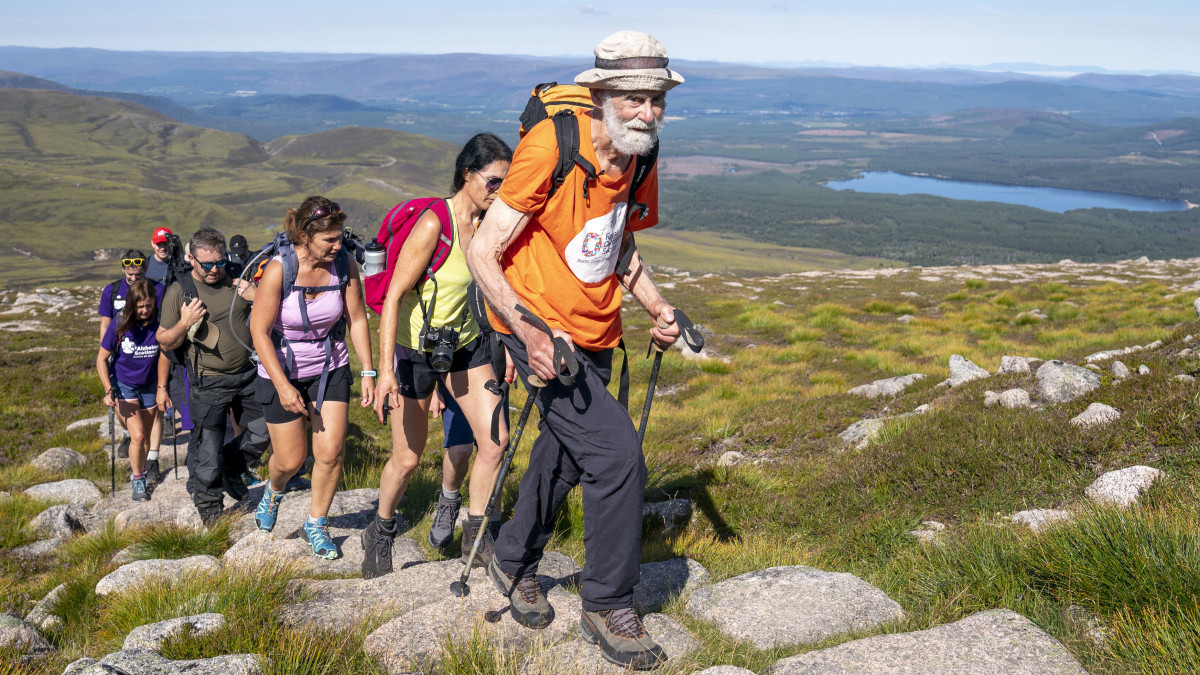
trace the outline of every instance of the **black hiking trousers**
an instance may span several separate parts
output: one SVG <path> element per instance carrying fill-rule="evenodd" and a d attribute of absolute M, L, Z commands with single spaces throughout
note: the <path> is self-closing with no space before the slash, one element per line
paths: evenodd
<path fill-rule="evenodd" d="M 187 488 L 202 517 L 222 512 L 224 495 L 223 476 L 240 481 L 240 474 L 260 458 L 269 445 L 269 438 L 261 404 L 255 400 L 256 368 L 250 367 L 239 374 L 203 374 L 191 383 L 190 412 L 194 426 L 187 452 L 188 481 Z M 224 441 L 229 411 L 244 431 L 227 445 Z"/>
<path fill-rule="evenodd" d="M 605 388 L 611 376 L 613 349 L 593 351 L 575 347 L 580 369 L 573 385 L 567 387 L 556 381 L 549 383 L 539 395 L 539 435 L 532 448 L 527 469 L 521 481 L 513 518 L 503 525 L 495 542 L 495 556 L 501 569 L 514 577 L 535 571 L 553 531 L 555 518 L 571 488 L 582 485 L 586 561 L 581 576 L 582 609 L 591 612 L 632 607 L 633 590 L 640 578 L 643 497 L 647 473 L 636 430 L 628 412 Z M 525 383 L 531 372 L 523 343 L 513 335 L 500 335 Z"/>

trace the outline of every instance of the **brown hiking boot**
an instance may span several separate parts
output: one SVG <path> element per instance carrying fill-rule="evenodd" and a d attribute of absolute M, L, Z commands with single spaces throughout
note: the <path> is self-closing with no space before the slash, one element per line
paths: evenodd
<path fill-rule="evenodd" d="M 654 669 L 667 661 L 667 655 L 647 632 L 641 619 L 631 607 L 594 612 L 582 611 L 580 629 L 583 638 L 593 644 L 599 644 L 604 658 L 610 662 L 622 667 L 643 670 Z"/>
<path fill-rule="evenodd" d="M 461 544 L 462 556 L 461 560 L 464 565 L 469 555 L 479 528 L 484 522 L 484 516 L 468 516 L 468 518 L 462 521 L 463 533 Z M 485 529 L 475 558 L 472 567 L 485 567 L 489 565 L 492 559 L 494 550 L 494 538 L 490 524 Z"/>
<path fill-rule="evenodd" d="M 487 568 L 488 575 L 492 580 L 499 591 L 510 599 L 510 609 L 513 619 L 527 628 L 538 629 L 548 626 L 554 620 L 554 611 L 536 579 L 536 574 L 528 574 L 517 579 L 509 575 L 500 568 L 494 555 Z"/>

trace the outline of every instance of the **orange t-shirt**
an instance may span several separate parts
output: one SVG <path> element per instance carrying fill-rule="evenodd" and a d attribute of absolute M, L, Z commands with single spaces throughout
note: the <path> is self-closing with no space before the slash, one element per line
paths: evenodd
<path fill-rule="evenodd" d="M 636 202 L 647 206 L 645 218 L 628 217 L 628 189 L 632 183 L 635 161 L 616 179 L 603 174 L 589 184 L 586 200 L 584 194 L 585 173 L 577 164 L 551 198 L 547 198 L 559 154 L 552 121 L 547 120 L 534 127 L 519 144 L 497 198 L 514 209 L 533 215 L 520 234 L 501 256 L 501 268 L 521 301 L 552 327 L 568 332 L 576 345 L 593 350 L 616 347 L 622 335 L 620 316 L 622 290 L 615 272 L 626 221 L 634 232 L 657 224 L 658 189 L 657 166 L 652 168 L 638 191 Z M 580 154 L 594 166 L 600 166 L 591 139 L 592 116 L 578 114 Z M 493 315 L 492 324 L 504 333 L 512 332 Z"/>

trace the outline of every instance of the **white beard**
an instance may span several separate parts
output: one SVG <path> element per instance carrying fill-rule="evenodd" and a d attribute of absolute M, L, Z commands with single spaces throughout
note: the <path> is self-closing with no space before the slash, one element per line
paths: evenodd
<path fill-rule="evenodd" d="M 636 117 L 622 124 L 620 116 L 611 98 L 606 98 L 602 107 L 604 124 L 614 147 L 617 151 L 625 155 L 646 155 L 653 147 L 664 122 L 663 118 L 657 118 L 652 122 L 648 123 Z"/>

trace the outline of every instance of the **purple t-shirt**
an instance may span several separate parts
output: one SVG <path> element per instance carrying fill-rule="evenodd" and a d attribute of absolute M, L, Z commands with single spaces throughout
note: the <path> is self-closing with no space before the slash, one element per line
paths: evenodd
<path fill-rule="evenodd" d="M 117 380 L 128 387 L 144 387 L 157 384 L 157 368 L 159 348 L 156 338 L 156 331 L 159 325 L 155 319 L 144 326 L 135 324 L 123 337 L 118 345 L 116 330 L 118 321 L 114 321 L 109 325 L 101 343 L 101 347 L 116 354 L 114 369 Z"/>
<path fill-rule="evenodd" d="M 99 306 L 99 315 L 104 317 L 113 318 L 120 314 L 126 303 L 126 297 L 128 293 L 128 281 L 123 277 L 119 282 L 110 283 L 103 288 Z M 160 312 L 164 289 L 161 283 L 154 282 L 156 297 L 156 319 Z"/>

